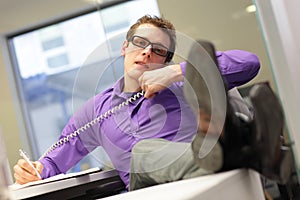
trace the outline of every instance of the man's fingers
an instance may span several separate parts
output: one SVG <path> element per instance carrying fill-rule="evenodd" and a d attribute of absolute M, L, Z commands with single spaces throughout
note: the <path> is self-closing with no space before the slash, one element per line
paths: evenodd
<path fill-rule="evenodd" d="M 144 97 L 147 98 L 151 98 L 157 95 L 155 94 L 157 93 L 153 93 L 146 91 Z"/>
<path fill-rule="evenodd" d="M 38 172 L 41 174 L 44 167 L 43 166 L 40 162 L 36 161 L 37 162 L 33 162 L 34 165 Z"/>
<path fill-rule="evenodd" d="M 14 177 L 16 181 L 16 183 L 21 184 L 23 184 L 34 181 L 36 180 L 27 179 L 27 178 L 20 175 L 16 173 L 14 173 Z"/>
<path fill-rule="evenodd" d="M 14 174 L 15 179 L 17 183 L 22 184 L 29 182 L 36 181 L 40 179 L 35 175 L 32 174 L 26 171 L 19 166 L 16 165 L 14 168 L 15 173 Z"/>
<path fill-rule="evenodd" d="M 141 85 L 141 88 L 143 91 L 147 91 L 148 87 L 148 86 L 144 84 L 145 85 Z"/>
<path fill-rule="evenodd" d="M 29 164 L 23 159 L 19 159 L 16 166 L 15 166 L 16 168 L 19 172 L 24 171 L 26 171 L 31 172 Z"/>
<path fill-rule="evenodd" d="M 14 177 L 17 183 L 22 184 L 29 182 L 40 180 L 37 176 L 34 170 L 24 159 L 19 159 L 17 163 L 13 168 L 15 173 L 14 172 Z M 38 168 L 43 168 L 43 166 L 40 166 L 38 165 L 42 165 L 43 164 L 39 164 L 35 166 L 38 166 L 40 167 Z"/>
<path fill-rule="evenodd" d="M 158 91 L 160 90 L 158 85 L 146 85 L 145 88 L 145 93 L 144 97 L 147 98 L 151 98 L 155 96 L 157 91 Z"/>
<path fill-rule="evenodd" d="M 155 96 L 157 92 L 158 92 L 166 88 L 166 87 L 161 85 L 155 84 L 151 85 L 145 85 L 144 88 L 146 89 L 142 89 L 146 92 L 145 93 L 144 97 L 147 98 L 151 98 Z"/>
<path fill-rule="evenodd" d="M 16 181 L 16 183 L 21 184 L 25 184 L 26 182 L 27 181 L 18 175 L 19 174 L 14 173 L 14 177 Z"/>
<path fill-rule="evenodd" d="M 29 173 L 34 174 L 35 172 L 33 168 L 32 170 L 32 167 L 23 159 L 19 159 L 17 163 L 17 166 L 19 166 L 21 170 L 22 169 L 23 171 L 27 171 Z"/>

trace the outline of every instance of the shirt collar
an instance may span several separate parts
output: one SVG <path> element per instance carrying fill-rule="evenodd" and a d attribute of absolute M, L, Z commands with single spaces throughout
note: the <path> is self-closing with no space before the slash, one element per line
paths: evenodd
<path fill-rule="evenodd" d="M 122 91 L 124 87 L 124 77 L 121 77 L 113 86 L 113 94 L 111 95 L 116 96 L 118 96 L 123 97 L 121 96 L 123 92 Z"/>
<path fill-rule="evenodd" d="M 124 87 L 124 77 L 121 77 L 113 86 L 113 90 L 112 97 L 114 98 L 118 97 L 120 98 L 127 99 L 131 97 L 137 93 L 138 92 L 124 92 L 122 91 Z M 141 97 L 139 101 L 136 102 L 138 102 L 145 97 Z"/>

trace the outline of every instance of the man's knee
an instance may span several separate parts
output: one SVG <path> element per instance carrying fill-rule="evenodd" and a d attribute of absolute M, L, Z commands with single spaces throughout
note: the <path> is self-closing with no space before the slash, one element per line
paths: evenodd
<path fill-rule="evenodd" d="M 169 141 L 162 139 L 157 138 L 159 139 L 153 138 L 155 139 L 145 139 L 138 142 L 133 146 L 132 151 L 133 154 L 144 153 L 149 153 L 157 150 L 163 146 L 164 145 Z"/>

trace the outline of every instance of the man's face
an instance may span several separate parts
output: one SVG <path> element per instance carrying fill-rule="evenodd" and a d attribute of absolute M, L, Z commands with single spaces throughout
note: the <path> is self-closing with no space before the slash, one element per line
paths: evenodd
<path fill-rule="evenodd" d="M 166 59 L 166 57 L 159 55 L 155 54 L 151 49 L 151 45 L 147 46 L 146 48 L 142 48 L 135 45 L 131 42 L 125 41 L 122 47 L 121 53 L 124 58 L 124 71 L 127 76 L 133 79 L 137 80 L 144 72 L 163 67 Z M 141 24 L 137 29 L 134 36 L 139 36 L 140 38 L 144 38 L 149 42 L 158 44 L 169 49 L 170 45 L 170 39 L 168 35 L 164 32 L 158 28 L 150 24 Z"/>

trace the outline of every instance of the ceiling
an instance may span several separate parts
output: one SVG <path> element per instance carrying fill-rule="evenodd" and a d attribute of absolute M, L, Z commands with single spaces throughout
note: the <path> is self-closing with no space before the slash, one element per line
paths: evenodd
<path fill-rule="evenodd" d="M 21 0 L 0 0 L 0 33 L 5 33 L 21 29 L 29 25 L 29 26 L 58 16 L 62 16 L 67 13 L 72 12 L 89 7 L 94 6 L 82 0 Z"/>
<path fill-rule="evenodd" d="M 0 33 L 21 29 L 26 26 L 38 23 L 58 16 L 62 16 L 85 8 L 95 6 L 95 4 L 92 4 L 87 0 L 18 0 L 0 0 Z M 244 9 L 247 5 L 251 4 L 251 0 L 227 0 L 221 3 L 219 0 L 189 0 L 189 4 L 175 0 L 157 0 L 161 11 L 164 16 L 171 16 L 172 21 L 180 27 L 182 26 L 186 26 L 186 19 L 195 18 L 204 18 L 207 16 L 212 16 L 211 18 L 207 20 L 207 23 L 214 19 L 212 14 L 216 12 L 216 16 L 225 16 L 221 21 L 227 20 L 226 16 L 231 15 L 230 20 L 239 18 L 246 14 Z M 172 6 L 174 3 L 179 5 L 177 9 Z M 186 14 L 190 17 L 185 18 Z M 183 9 L 183 13 L 179 11 Z"/>

